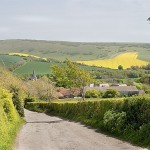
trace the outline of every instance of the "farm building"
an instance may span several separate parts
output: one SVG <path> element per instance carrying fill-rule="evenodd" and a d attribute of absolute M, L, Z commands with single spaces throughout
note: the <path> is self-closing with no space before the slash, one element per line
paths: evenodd
<path fill-rule="evenodd" d="M 58 94 L 58 97 L 61 98 L 73 98 L 78 96 L 79 94 L 80 96 L 80 89 L 79 88 L 71 89 L 73 90 L 65 88 L 62 87 L 57 90 Z"/>
<path fill-rule="evenodd" d="M 86 87 L 86 90 L 96 90 L 104 92 L 106 92 L 107 89 L 113 89 L 117 90 L 120 94 L 120 96 L 126 95 L 130 96 L 134 95 L 138 95 L 139 94 L 139 90 L 134 86 L 112 86 L 108 87 Z"/>

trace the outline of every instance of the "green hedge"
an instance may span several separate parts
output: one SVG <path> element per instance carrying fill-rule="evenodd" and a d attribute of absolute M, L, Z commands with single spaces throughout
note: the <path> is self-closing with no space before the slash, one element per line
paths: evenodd
<path fill-rule="evenodd" d="M 26 107 L 31 110 L 39 111 L 43 111 L 49 114 L 57 115 L 63 117 L 70 119 L 79 121 L 85 124 L 90 125 L 93 127 L 112 134 L 118 137 L 139 145 L 143 146 L 147 146 L 150 147 L 150 133 L 149 135 L 150 127 L 150 98 L 148 97 L 133 97 L 129 98 L 125 98 L 124 100 L 111 99 L 113 100 L 103 100 L 95 102 L 89 102 L 67 103 L 61 103 L 63 104 L 54 103 L 48 104 L 50 103 L 27 103 Z"/>
<path fill-rule="evenodd" d="M 15 138 L 16 133 L 22 121 L 21 120 L 18 113 L 17 112 L 13 104 L 12 99 L 12 94 L 8 92 L 8 91 L 1 88 L 0 89 L 0 150 L 7 150 L 11 149 L 11 147 Z"/>
<path fill-rule="evenodd" d="M 13 103 L 18 112 L 21 117 L 25 116 L 24 115 L 24 108 L 23 110 L 24 104 L 24 98 L 27 97 L 27 89 L 25 85 L 22 80 L 13 75 L 12 73 L 5 69 L 0 67 L 0 87 L 1 87 L 8 90 L 12 93 L 13 97 L 12 96 L 13 102 Z"/>

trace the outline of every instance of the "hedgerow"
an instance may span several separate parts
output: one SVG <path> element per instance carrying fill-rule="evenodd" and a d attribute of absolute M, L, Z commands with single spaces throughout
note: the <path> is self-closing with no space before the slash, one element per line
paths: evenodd
<path fill-rule="evenodd" d="M 11 149 L 12 144 L 14 140 L 16 133 L 22 121 L 21 120 L 18 113 L 17 112 L 13 104 L 12 99 L 12 94 L 8 92 L 8 91 L 1 88 L 0 89 L 0 150 L 7 150 Z"/>
<path fill-rule="evenodd" d="M 13 97 L 11 98 L 13 98 L 13 102 L 20 116 L 23 117 L 24 115 L 24 108 L 23 110 L 24 104 L 24 99 L 26 96 L 26 89 L 22 81 L 13 75 L 8 71 L 2 68 L 0 68 L 0 87 L 4 87 L 3 88 L 8 90 L 12 93 Z"/>
<path fill-rule="evenodd" d="M 149 135 L 150 127 L 150 97 L 129 97 L 131 98 L 126 98 L 122 100 L 113 99 L 111 100 L 105 100 L 90 102 L 67 103 L 34 103 L 36 102 L 31 103 L 27 103 L 26 106 L 28 109 L 36 111 L 42 111 L 51 114 L 59 116 L 73 120 L 79 121 L 83 123 L 99 129 L 106 132 L 114 135 L 118 137 L 131 142 L 137 144 L 141 146 L 146 146 L 150 147 L 150 133 Z"/>

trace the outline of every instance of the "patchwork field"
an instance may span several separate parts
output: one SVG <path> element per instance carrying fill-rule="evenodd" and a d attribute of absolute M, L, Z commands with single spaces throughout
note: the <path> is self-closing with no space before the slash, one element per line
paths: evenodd
<path fill-rule="evenodd" d="M 129 68 L 132 66 L 143 66 L 148 64 L 150 62 L 144 61 L 137 59 L 138 55 L 138 53 L 136 52 L 127 52 L 129 53 L 124 53 L 112 58 L 112 59 L 97 60 L 87 61 L 77 61 L 78 63 L 85 64 L 91 66 L 100 66 L 108 68 L 117 69 L 119 65 L 122 65 L 124 69 Z"/>
<path fill-rule="evenodd" d="M 67 58 L 73 61 L 79 61 L 88 60 L 86 61 L 93 60 L 104 59 L 108 59 L 121 53 L 130 52 L 139 52 L 139 54 L 138 58 L 150 62 L 150 44 L 142 43 L 107 43 L 97 42 L 93 43 L 87 42 L 73 42 L 53 41 L 32 40 L 0 40 L 0 54 L 17 53 L 22 53 L 45 58 L 51 58 L 56 59 L 60 61 L 64 61 Z"/>
<path fill-rule="evenodd" d="M 32 61 L 34 62 L 28 62 L 24 65 L 14 71 L 15 73 L 22 74 L 32 74 L 32 73 L 34 69 L 36 73 L 39 74 L 49 74 L 50 72 L 50 67 L 52 64 L 45 62 L 36 62 Z"/>
<path fill-rule="evenodd" d="M 50 72 L 50 66 L 58 61 L 63 62 L 66 58 L 72 61 L 82 63 L 89 66 L 80 66 L 83 68 L 90 70 L 99 70 L 101 66 L 104 67 L 115 69 L 121 64 L 124 68 L 128 68 L 133 65 L 141 66 L 146 65 L 150 60 L 150 43 L 104 43 L 96 42 L 98 43 L 78 42 L 52 41 L 32 40 L 0 40 L 0 65 L 10 69 L 16 73 L 23 74 L 30 74 L 34 69 L 37 74 L 46 74 Z M 28 56 L 30 58 L 24 58 Z M 46 62 L 47 60 L 51 63 Z M 93 66 L 98 66 L 96 67 Z"/>
<path fill-rule="evenodd" d="M 7 67 L 13 66 L 12 65 L 12 64 L 17 63 L 23 61 L 23 58 L 18 56 L 2 55 L 0 55 L 0 65 Z"/>

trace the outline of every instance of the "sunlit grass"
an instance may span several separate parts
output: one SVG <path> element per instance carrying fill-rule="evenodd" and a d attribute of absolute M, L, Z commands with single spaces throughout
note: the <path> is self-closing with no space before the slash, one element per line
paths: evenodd
<path fill-rule="evenodd" d="M 95 102 L 105 100 L 122 100 L 125 98 L 87 98 L 84 100 L 81 98 L 73 98 L 75 99 L 71 98 L 73 99 L 61 99 L 46 101 L 41 101 L 29 102 L 32 103 L 42 103 L 46 104 L 51 103 L 59 103 L 57 104 L 71 103 L 86 102 Z"/>

